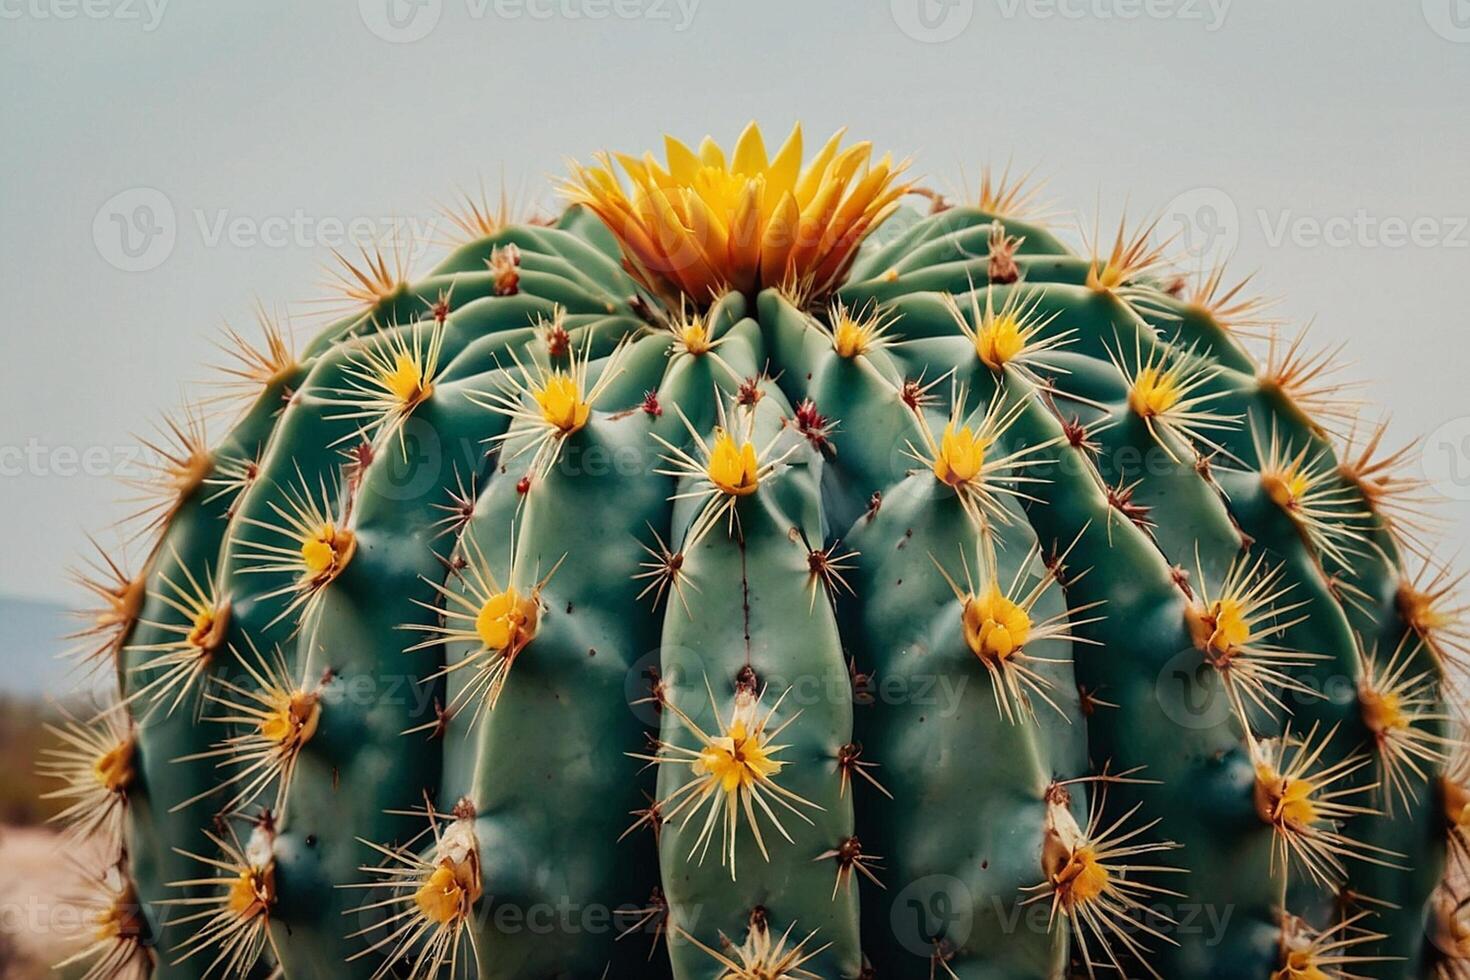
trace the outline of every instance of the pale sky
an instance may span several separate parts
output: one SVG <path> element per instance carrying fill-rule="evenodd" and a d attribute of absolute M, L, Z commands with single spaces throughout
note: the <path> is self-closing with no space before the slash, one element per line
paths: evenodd
<path fill-rule="evenodd" d="M 1458 0 L 1034 0 L 743 0 L 260 0 L 231 4 L 184 0 L 0 0 L 0 272 L 8 315 L 0 403 L 0 594 L 67 598 L 63 571 L 85 539 L 121 512 L 112 471 L 156 414 L 179 403 L 182 383 L 200 379 L 221 321 L 247 328 L 256 298 L 274 306 L 321 297 L 322 266 L 347 227 L 380 228 L 397 218 L 432 236 L 435 205 L 479 181 L 543 193 L 567 155 L 657 147 L 661 132 L 732 139 L 751 117 L 781 134 L 799 117 L 815 138 L 842 124 L 946 187 L 1008 158 L 1049 178 L 1049 197 L 1088 216 L 1156 213 L 1217 251 L 1234 243 L 1238 271 L 1252 271 L 1293 322 L 1316 318 L 1319 342 L 1344 340 L 1367 399 L 1392 411 L 1395 435 L 1430 434 L 1427 475 L 1452 496 L 1448 552 L 1470 541 L 1470 414 L 1467 291 L 1470 287 L 1470 133 L 1470 3 Z"/>

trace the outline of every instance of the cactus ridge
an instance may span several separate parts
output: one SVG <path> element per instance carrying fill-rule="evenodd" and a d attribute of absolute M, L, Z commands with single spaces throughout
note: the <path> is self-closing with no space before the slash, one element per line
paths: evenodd
<path fill-rule="evenodd" d="M 1265 305 L 1213 270 L 1195 283 L 1174 279 L 1151 226 L 1119 229 L 1074 255 L 1035 215 L 1035 186 L 986 173 L 977 203 L 901 209 L 903 166 L 833 137 L 803 169 L 800 129 L 771 157 L 753 126 L 731 151 L 669 141 L 667 163 L 607 158 L 572 175 L 569 208 L 551 224 L 521 223 L 474 199 L 454 220 L 467 239 L 418 282 L 381 253 L 343 264 L 339 316 L 298 354 L 269 322 L 258 349 L 235 336 L 217 402 L 240 407 L 222 441 L 207 441 L 201 407 L 168 426 L 135 519 L 146 553 L 138 572 L 104 554 L 81 579 L 98 601 L 77 641 L 81 660 L 116 667 L 119 705 L 59 731 L 69 747 L 45 763 L 80 830 L 108 833 L 117 858 L 100 876 L 88 977 L 863 977 L 1044 978 L 1091 975 L 1305 978 L 1461 976 L 1464 922 L 1446 876 L 1464 861 L 1469 793 L 1453 676 L 1469 648 L 1458 578 L 1431 558 L 1424 492 L 1377 430 L 1363 430 L 1333 354 L 1281 339 Z"/>

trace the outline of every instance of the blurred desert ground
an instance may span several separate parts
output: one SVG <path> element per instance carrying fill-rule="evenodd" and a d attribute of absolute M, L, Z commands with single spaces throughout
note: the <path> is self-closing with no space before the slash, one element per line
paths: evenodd
<path fill-rule="evenodd" d="M 85 843 L 67 842 L 45 825 L 58 806 L 40 797 L 55 786 L 35 774 L 35 761 L 41 750 L 56 743 L 43 726 L 60 718 L 67 707 L 83 712 L 90 703 L 84 696 L 71 704 L 54 701 L 49 693 L 76 687 L 69 667 L 57 655 L 67 646 L 63 637 L 74 625 L 60 604 L 0 597 L 0 980 L 30 980 L 54 976 L 48 965 L 63 958 L 87 932 L 74 898 L 83 890 L 77 865 L 85 865 L 91 855 Z"/>
<path fill-rule="evenodd" d="M 75 976 L 83 970 L 53 971 L 51 966 L 84 944 L 90 930 L 84 910 L 73 897 L 83 892 L 85 881 L 67 854 L 84 862 L 90 851 L 84 846 L 66 842 L 46 827 L 0 826 L 0 921 L 0 980 L 35 980 Z"/>

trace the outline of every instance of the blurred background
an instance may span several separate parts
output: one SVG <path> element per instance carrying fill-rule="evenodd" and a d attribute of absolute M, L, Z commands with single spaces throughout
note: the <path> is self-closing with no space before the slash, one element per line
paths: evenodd
<path fill-rule="evenodd" d="M 220 356 L 212 344 L 226 321 L 248 333 L 257 302 L 311 331 L 332 250 L 396 242 L 416 270 L 430 265 L 447 225 L 436 209 L 463 191 L 509 192 L 525 212 L 556 205 L 548 186 L 569 156 L 657 147 L 662 133 L 730 140 L 754 117 L 775 141 L 798 118 L 816 139 L 839 126 L 903 157 L 934 187 L 962 197 L 987 163 L 1044 176 L 1060 227 L 1157 217 L 1188 272 L 1230 256 L 1294 325 L 1318 320 L 1318 343 L 1346 341 L 1344 378 L 1363 381 L 1362 398 L 1391 412 L 1393 438 L 1424 436 L 1423 476 L 1447 501 L 1446 557 L 1470 541 L 1470 350 L 1465 290 L 1470 274 L 1470 140 L 1463 99 L 1470 86 L 1470 0 L 932 0 L 744 0 L 355 0 L 201 3 L 196 0 L 0 0 L 0 274 L 6 299 L 0 420 L 0 978 L 35 977 L 68 940 L 48 900 L 66 886 L 32 759 L 49 737 L 40 723 L 76 694 L 59 652 L 76 592 L 65 570 L 128 509 L 120 479 L 137 472 L 139 436 Z"/>

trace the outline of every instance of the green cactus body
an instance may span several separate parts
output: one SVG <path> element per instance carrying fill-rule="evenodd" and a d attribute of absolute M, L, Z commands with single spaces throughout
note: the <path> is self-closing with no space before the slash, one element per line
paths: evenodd
<path fill-rule="evenodd" d="M 991 188 L 978 205 L 897 211 L 902 169 L 831 141 L 802 172 L 799 137 L 771 157 L 750 129 L 732 155 L 671 143 L 668 171 L 628 162 L 643 196 L 634 208 L 609 170 L 578 168 L 567 188 L 574 202 L 553 226 L 491 222 L 414 285 L 377 259 L 354 279 L 355 309 L 293 357 L 278 344 L 243 358 L 250 404 L 217 447 L 191 435 L 159 465 L 163 495 L 144 572 L 109 586 L 115 652 L 131 753 L 82 760 L 74 778 L 101 802 L 123 804 L 118 866 L 142 903 L 146 928 L 99 932 L 99 954 L 162 976 L 805 977 L 1060 978 L 1116 970 L 1133 977 L 1418 977 L 1461 970 L 1439 889 L 1466 800 L 1447 670 L 1461 646 L 1442 582 L 1404 570 L 1420 540 L 1380 456 L 1336 448 L 1330 433 L 1346 412 L 1294 348 L 1259 365 L 1240 339 L 1253 311 L 1214 280 L 1187 296 L 1143 239 L 1078 258 L 1047 229 L 1016 217 L 1017 192 Z"/>

